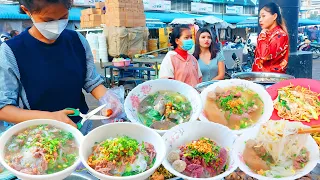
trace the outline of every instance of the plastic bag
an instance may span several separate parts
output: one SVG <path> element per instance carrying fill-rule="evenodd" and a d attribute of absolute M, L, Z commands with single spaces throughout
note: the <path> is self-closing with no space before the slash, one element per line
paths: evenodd
<path fill-rule="evenodd" d="M 116 87 L 108 90 L 105 95 L 101 98 L 99 99 L 99 103 L 100 105 L 104 104 L 108 104 L 107 105 L 105 108 L 101 110 L 100 114 L 104 116 L 111 117 L 106 119 L 101 121 L 105 124 L 106 124 L 114 122 L 123 122 L 123 118 L 127 117 L 126 116 L 126 114 L 124 112 L 124 106 L 123 108 L 124 101 L 124 97 L 125 91 L 123 86 L 119 86 L 121 87 Z"/>

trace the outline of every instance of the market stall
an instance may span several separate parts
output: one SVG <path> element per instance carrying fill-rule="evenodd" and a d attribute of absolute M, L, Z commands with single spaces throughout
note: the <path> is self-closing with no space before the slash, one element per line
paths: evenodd
<path fill-rule="evenodd" d="M 320 107 L 319 92 L 320 82 L 312 79 L 296 79 L 292 76 L 272 73 L 244 73 L 232 77 L 237 79 L 216 81 L 200 84 L 196 87 L 200 92 L 188 85 L 177 81 L 164 79 L 148 81 L 133 89 L 126 98 L 124 104 L 126 116 L 131 123 L 112 122 L 92 130 L 88 135 L 84 136 L 75 128 L 61 122 L 49 120 L 32 120 L 17 124 L 6 131 L 0 137 L 0 161 L 6 170 L 0 176 L 6 178 L 16 176 L 23 179 L 41 179 L 43 172 L 48 178 L 57 179 L 80 176 L 86 179 L 94 179 L 87 171 L 99 179 L 112 179 L 116 177 L 127 179 L 194 179 L 202 177 L 214 179 L 224 178 L 228 180 L 240 179 L 314 179 L 318 178 L 319 146 L 319 123 Z M 37 161 L 29 161 L 43 158 L 51 158 L 54 163 L 57 159 L 59 164 L 52 163 L 47 166 L 35 166 Z M 98 115 L 92 116 L 104 107 L 100 106 L 86 115 L 98 119 L 108 118 Z M 19 156 L 19 153 L 30 151 L 31 157 Z M 162 103 L 166 107 L 162 110 L 158 103 Z M 158 96 L 163 97 L 162 101 L 155 100 Z M 73 172 L 77 168 L 81 173 Z M 27 160 L 31 164 L 24 164 Z M 116 163 L 120 161 L 125 164 Z M 64 147 L 58 144 L 63 143 Z M 20 142 L 20 146 L 15 145 Z M 18 162 L 19 166 L 14 164 Z"/>

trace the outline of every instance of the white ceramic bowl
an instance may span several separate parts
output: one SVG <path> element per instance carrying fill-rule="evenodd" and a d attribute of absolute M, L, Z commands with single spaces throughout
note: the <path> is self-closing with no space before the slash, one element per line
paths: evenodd
<path fill-rule="evenodd" d="M 243 152 L 245 148 L 245 143 L 250 139 L 255 139 L 258 134 L 260 127 L 261 126 L 251 129 L 251 130 L 244 133 L 237 139 L 234 145 L 235 150 L 233 155 L 235 160 L 236 160 L 239 167 L 243 172 L 252 177 L 256 178 L 260 180 L 269 180 L 273 178 L 263 176 L 256 173 L 249 168 L 246 164 L 243 159 Z M 319 149 L 317 144 L 311 136 L 309 136 L 306 143 L 306 147 L 307 149 L 310 153 L 310 159 L 303 169 L 296 171 L 296 175 L 287 177 L 280 178 L 276 178 L 276 180 L 291 180 L 298 179 L 306 175 L 312 171 L 316 166 L 319 160 Z"/>
<path fill-rule="evenodd" d="M 253 125 L 244 129 L 238 130 L 232 130 L 238 135 L 244 133 L 244 132 L 249 130 L 266 122 L 269 120 L 272 114 L 274 108 L 273 107 L 273 102 L 270 96 L 266 90 L 265 91 L 264 87 L 259 84 L 254 83 L 250 81 L 243 80 L 237 79 L 232 79 L 230 80 L 225 80 L 217 82 L 209 86 L 203 90 L 200 96 L 204 107 L 205 105 L 208 93 L 215 90 L 217 86 L 218 87 L 222 88 L 226 88 L 234 86 L 239 86 L 247 88 L 257 93 L 263 102 L 264 106 L 263 113 L 257 122 Z M 198 118 L 202 121 L 209 121 L 205 116 L 203 112 L 202 112 Z"/>
<path fill-rule="evenodd" d="M 83 141 L 80 147 L 80 157 L 83 164 L 91 173 L 93 175 L 99 179 L 104 180 L 142 180 L 146 179 L 154 173 L 154 172 L 161 164 L 166 155 L 165 146 L 164 142 L 160 135 L 156 132 L 151 129 L 139 124 L 124 122 L 119 122 L 117 123 L 113 123 L 104 125 L 92 130 L 89 134 L 85 136 Z M 124 135 L 128 136 L 137 140 L 141 143 L 142 141 L 150 143 L 153 145 L 157 154 L 156 159 L 154 166 L 146 171 L 139 174 L 133 176 L 121 177 L 112 176 L 106 175 L 96 171 L 90 167 L 87 163 L 88 158 L 92 153 L 92 148 L 96 142 L 101 142 L 109 138 L 113 138 L 118 136 L 122 136 Z"/>
<path fill-rule="evenodd" d="M 80 146 L 81 141 L 83 140 L 83 136 L 81 132 L 72 126 L 68 124 L 59 121 L 46 119 L 37 119 L 35 120 L 29 120 L 15 125 L 4 132 L 0 138 L 0 163 L 9 171 L 19 178 L 25 180 L 61 180 L 69 176 L 76 168 L 80 163 L 80 158 L 77 159 L 73 165 L 61 171 L 52 174 L 44 175 L 31 175 L 23 173 L 20 172 L 12 168 L 5 162 L 4 157 L 4 152 L 5 146 L 8 140 L 14 135 L 31 126 L 44 124 L 48 124 L 56 127 L 68 132 L 72 133 L 78 146 Z"/>
<path fill-rule="evenodd" d="M 192 108 L 192 113 L 189 121 L 196 121 L 198 118 L 202 110 L 202 104 L 199 93 L 192 87 L 182 82 L 174 80 L 164 79 L 153 80 L 147 81 L 139 85 L 132 90 L 130 92 L 126 98 L 124 104 L 125 112 L 129 120 L 134 123 L 142 124 L 138 116 L 138 108 L 141 101 L 149 95 L 163 90 L 177 92 L 181 94 L 186 97 L 191 104 Z M 162 135 L 168 130 L 154 130 Z"/>
<path fill-rule="evenodd" d="M 207 180 L 218 180 L 222 179 L 230 174 L 238 168 L 238 167 L 234 158 L 232 155 L 233 150 L 232 148 L 235 141 L 237 137 L 230 129 L 217 123 L 209 122 L 193 121 L 195 122 L 189 122 L 181 124 L 172 128 L 164 134 L 163 138 L 165 142 L 167 154 L 174 150 L 178 149 L 181 146 L 203 137 L 209 138 L 215 142 L 219 145 L 227 149 L 228 151 L 228 169 L 220 175 L 214 177 L 208 178 L 203 178 Z M 200 178 L 192 178 L 182 174 L 174 170 L 172 166 L 166 157 L 162 164 L 167 170 L 176 176 L 184 179 L 193 180 L 198 180 L 202 178 Z"/>

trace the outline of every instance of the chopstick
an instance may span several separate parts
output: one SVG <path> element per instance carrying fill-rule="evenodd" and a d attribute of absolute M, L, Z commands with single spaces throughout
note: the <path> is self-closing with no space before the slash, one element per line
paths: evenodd
<path fill-rule="evenodd" d="M 309 126 L 312 128 L 319 128 L 320 127 L 320 123 L 319 125 L 315 125 Z"/>
<path fill-rule="evenodd" d="M 314 127 L 310 126 L 312 127 L 308 129 L 302 129 L 298 130 L 298 134 L 300 134 L 313 133 L 320 132 L 320 126 L 316 125 L 318 127 Z"/>

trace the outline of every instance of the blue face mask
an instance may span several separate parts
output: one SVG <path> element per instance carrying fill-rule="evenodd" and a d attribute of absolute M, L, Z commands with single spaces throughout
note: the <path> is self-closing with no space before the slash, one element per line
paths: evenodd
<path fill-rule="evenodd" d="M 183 50 L 188 51 L 191 49 L 192 49 L 192 48 L 194 45 L 194 43 L 192 39 L 187 39 L 189 40 L 185 40 L 181 41 L 183 42 L 183 45 L 181 47 Z"/>

